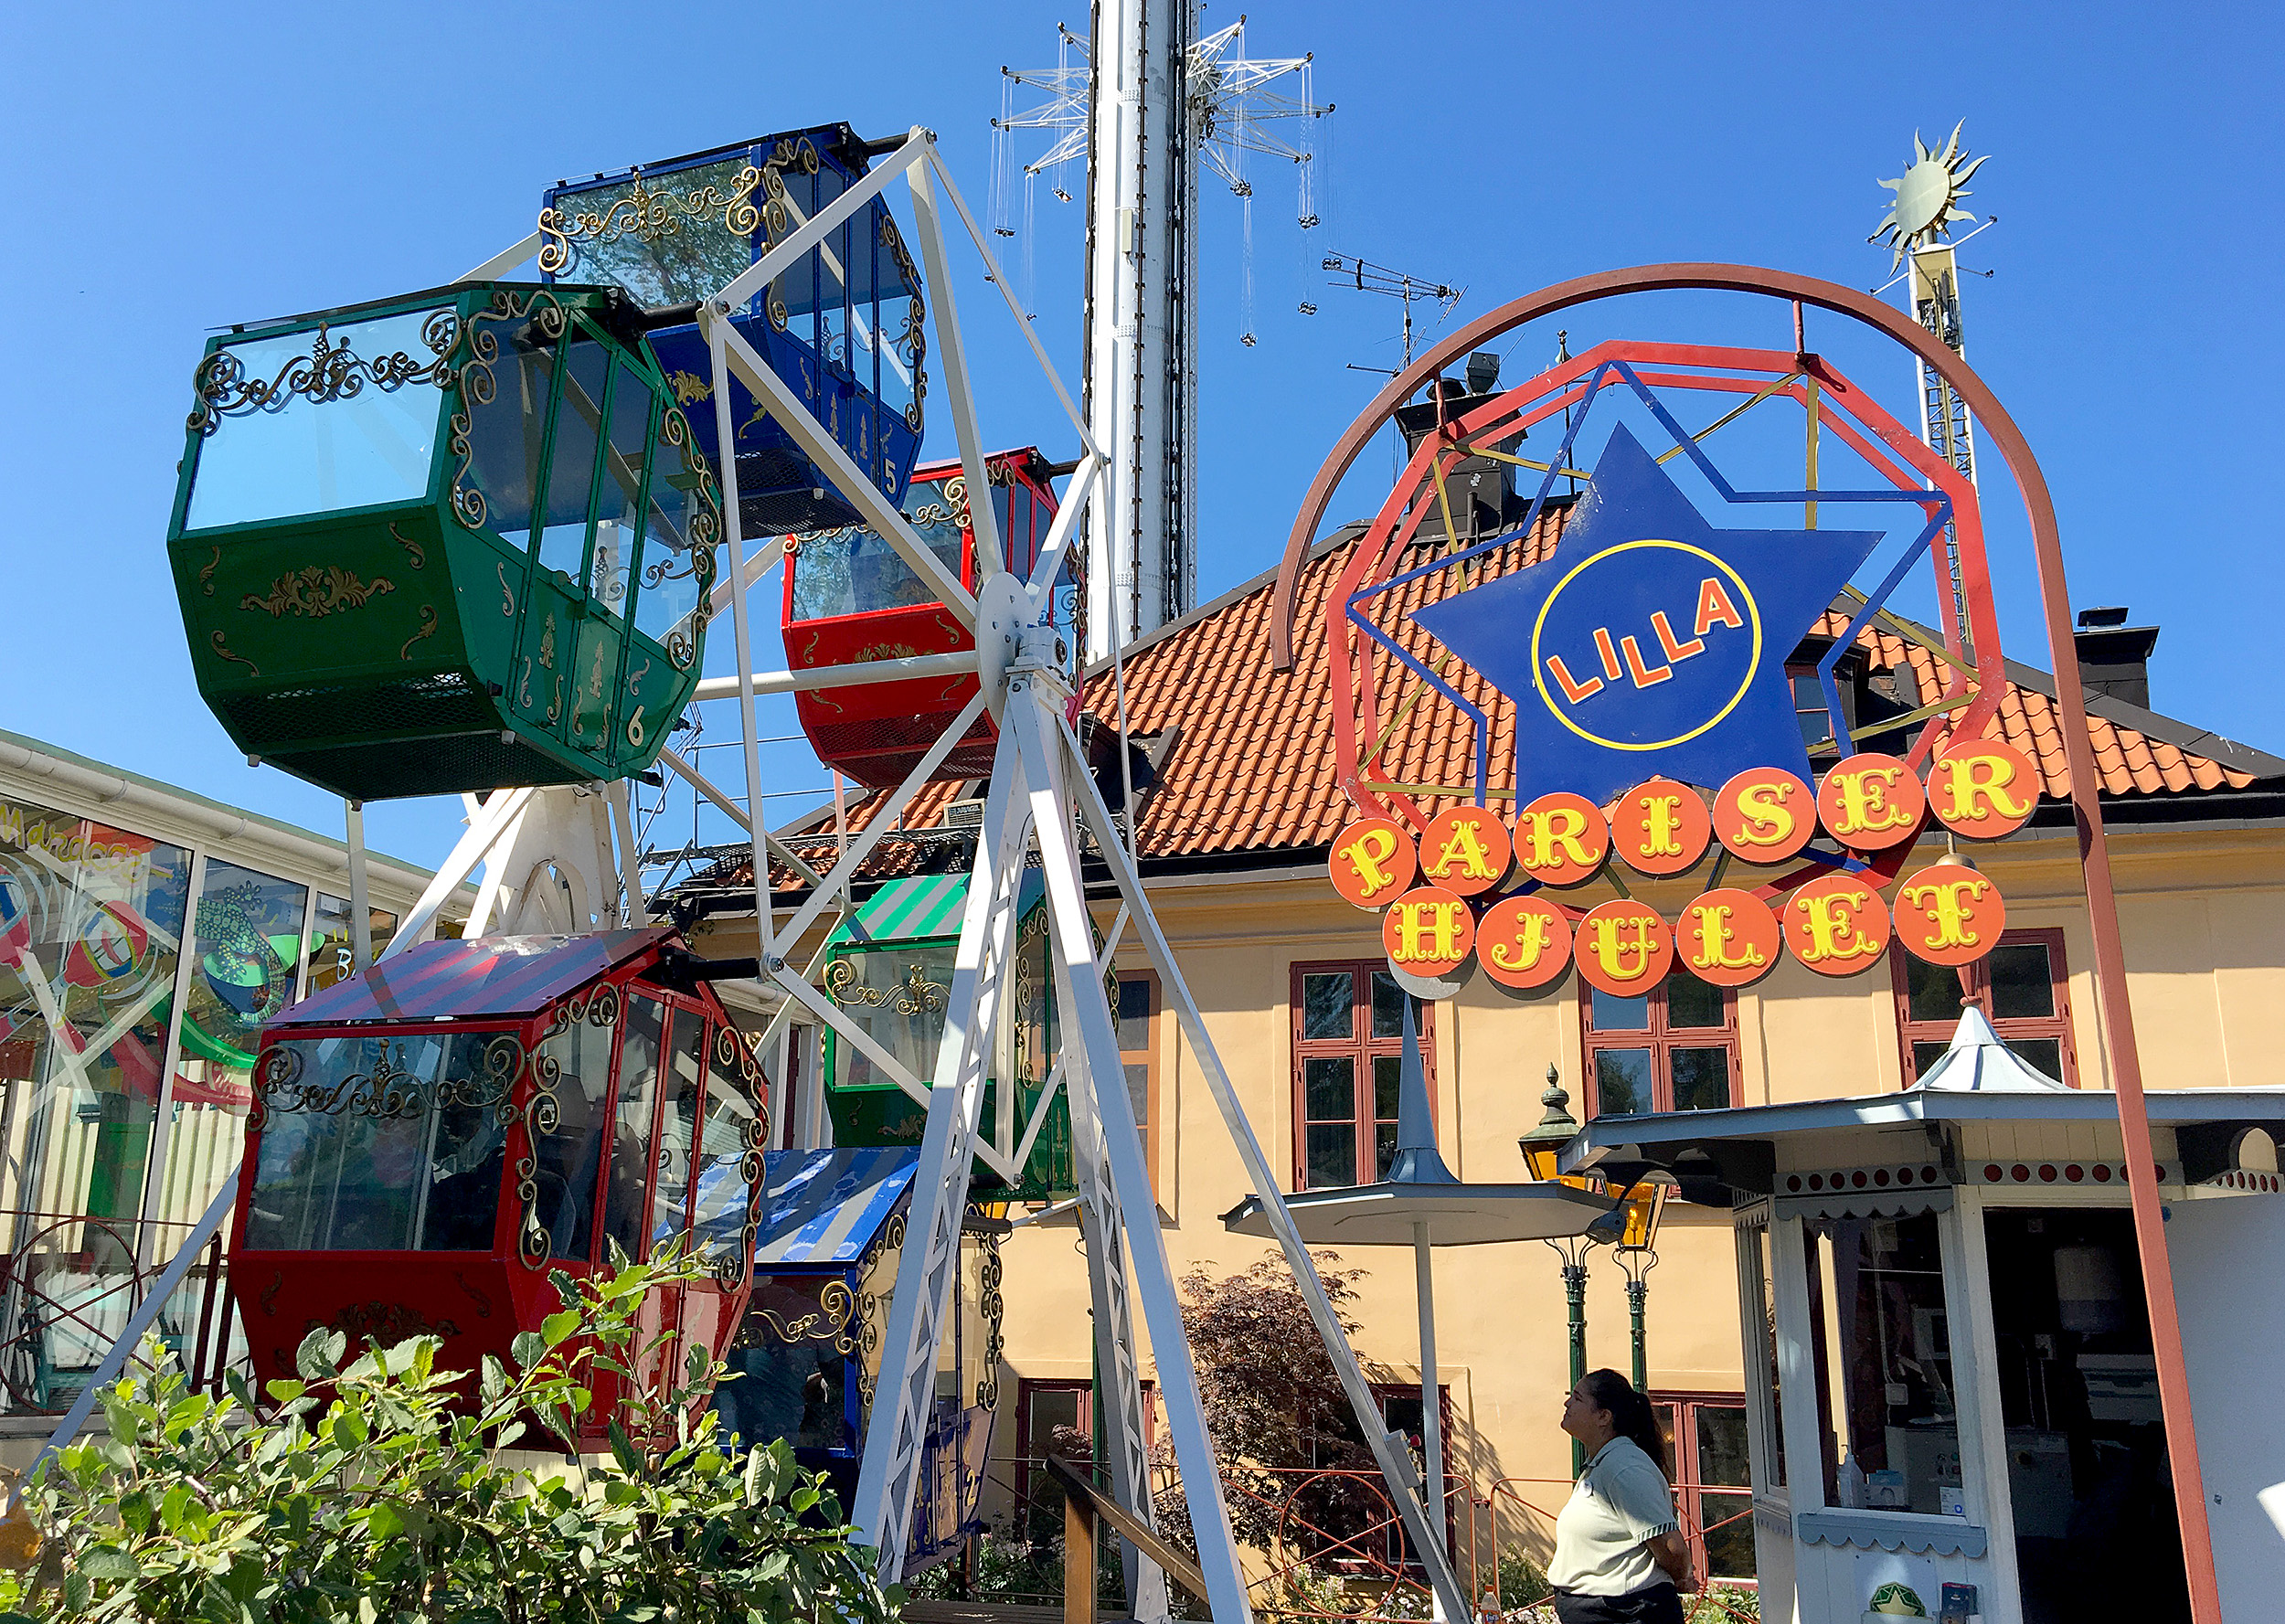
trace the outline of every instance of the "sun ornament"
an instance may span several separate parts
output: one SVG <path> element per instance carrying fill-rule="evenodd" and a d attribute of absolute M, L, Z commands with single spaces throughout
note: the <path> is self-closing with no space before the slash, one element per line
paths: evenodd
<path fill-rule="evenodd" d="M 1969 158 L 1960 144 L 1963 120 L 1940 151 L 1932 152 L 1915 132 L 1915 160 L 1901 178 L 1881 180 L 1880 184 L 1897 194 L 1893 206 L 1867 241 L 1890 245 L 1893 249 L 1892 270 L 1898 266 L 1906 253 L 1949 234 L 1952 221 L 1973 218 L 1971 212 L 1956 206 L 1970 194 L 1965 184 L 1990 154 Z"/>

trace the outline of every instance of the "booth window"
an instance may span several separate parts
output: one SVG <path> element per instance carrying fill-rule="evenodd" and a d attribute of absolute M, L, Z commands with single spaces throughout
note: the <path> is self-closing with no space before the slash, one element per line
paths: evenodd
<path fill-rule="evenodd" d="M 1596 990 L 1581 1001 L 1584 1049 L 1593 1085 L 1588 1109 L 1592 1116 L 1727 1108 L 1731 1103 L 1740 1062 L 1735 992 L 1713 986 L 1677 968 L 1658 986 L 1642 996 L 1624 997 Z"/>
<path fill-rule="evenodd" d="M 1118 982 L 1118 1039 L 1127 1088 L 1154 1192 L 1158 1184 L 1157 1095 L 1158 1091 L 1157 1044 L 1158 982 L 1154 973 L 1147 971 L 1121 972 Z"/>
<path fill-rule="evenodd" d="M 1709 1580 L 1752 1580 L 1756 1577 L 1746 1405 L 1739 1396 L 1655 1393 L 1649 1395 L 1667 1445 L 1674 1500 L 1690 1548 L 1694 1572 L 1701 1587 Z"/>
<path fill-rule="evenodd" d="M 1746 1331 L 1749 1359 L 1758 1360 L 1768 1387 L 1762 1441 L 1765 1470 L 1759 1486 L 1766 1490 L 1783 1491 L 1787 1483 L 1782 1422 L 1781 1375 L 1778 1355 L 1775 1279 L 1771 1266 L 1770 1229 L 1766 1217 L 1751 1221 L 1741 1221 L 1742 1252 L 1746 1272 L 1746 1302 L 1750 1306 Z"/>
<path fill-rule="evenodd" d="M 1829 1507 L 1960 1515 L 1962 1478 L 1954 1380 L 1937 1216 L 1932 1211 L 1906 1215 L 1813 1217 L 1804 1221 L 1805 1255 L 1824 1500 Z"/>
<path fill-rule="evenodd" d="M 1292 966 L 1291 996 L 1296 1190 L 1350 1186 L 1382 1177 L 1394 1157 L 1401 1064 L 1404 995 L 1388 971 L 1368 963 L 1302 963 Z M 1415 1017 L 1423 1063 L 1433 1100 L 1432 1006 L 1415 1001 Z"/>
<path fill-rule="evenodd" d="M 2075 1088 L 2078 1086 L 2069 1025 L 2067 971 L 2062 929 L 2035 929 L 2006 931 L 1989 955 L 1962 970 L 1930 965 L 1902 950 L 1891 955 L 1906 1087 L 1910 1087 L 1948 1048 L 1965 1004 L 1981 1008 L 2007 1048 L 2039 1072 Z"/>

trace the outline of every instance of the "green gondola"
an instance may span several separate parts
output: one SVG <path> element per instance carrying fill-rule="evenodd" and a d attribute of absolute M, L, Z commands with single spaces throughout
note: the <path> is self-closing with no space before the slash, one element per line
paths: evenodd
<path fill-rule="evenodd" d="M 715 481 L 643 334 L 643 312 L 616 289 L 472 283 L 232 330 L 211 340 L 199 366 L 168 539 L 200 693 L 244 752 L 355 801 L 622 778 L 650 766 L 697 681 L 721 526 Z"/>

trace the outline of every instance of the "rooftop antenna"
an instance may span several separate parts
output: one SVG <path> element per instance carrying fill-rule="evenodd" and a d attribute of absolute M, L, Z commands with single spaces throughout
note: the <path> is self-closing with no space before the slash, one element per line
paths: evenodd
<path fill-rule="evenodd" d="M 1958 246 L 1997 222 L 1994 215 L 1953 241 L 1952 224 L 1975 218 L 1958 204 L 1971 194 L 1966 184 L 1990 155 L 1971 157 L 1961 143 L 1962 120 L 1940 148 L 1931 150 L 1916 131 L 1913 161 L 1902 176 L 1879 183 L 1897 194 L 1891 207 L 1867 241 L 1892 247 L 1892 277 L 1876 293 L 1906 281 L 1909 307 L 1922 325 L 1964 360 L 1964 337 L 1959 288 Z M 1972 483 L 1976 477 L 1972 421 L 1965 405 L 1948 382 L 1916 357 L 1916 378 L 1922 409 L 1922 440 Z M 1967 648 L 1968 633 L 1956 533 L 1948 524 L 1944 539 L 1952 596 L 1951 614 L 1961 647 Z"/>
<path fill-rule="evenodd" d="M 1246 19 L 1201 38 L 1194 0 L 1095 0 L 1089 35 L 1058 25 L 1058 64 L 1054 69 L 1003 69 L 1003 113 L 994 122 L 994 230 L 1010 236 L 1015 187 L 1015 132 L 1038 130 L 1051 136 L 1044 153 L 1021 167 L 1028 267 L 1034 189 L 1044 175 L 1056 199 L 1072 200 L 1071 165 L 1085 161 L 1088 204 L 1085 400 L 1090 435 L 1109 453 L 1110 500 L 1089 512 L 1086 655 L 1090 662 L 1188 610 L 1196 598 L 1196 209 L 1200 170 L 1211 170 L 1241 204 L 1240 345 L 1254 347 L 1250 155 L 1290 162 L 1297 178 L 1297 226 L 1305 232 L 1318 225 L 1310 128 L 1334 108 L 1313 102 L 1312 55 L 1259 59 L 1247 55 Z M 1027 109 L 1016 106 L 1017 86 L 1041 98 Z"/>
<path fill-rule="evenodd" d="M 1344 287 L 1396 299 L 1402 304 L 1402 361 L 1398 368 L 1389 369 L 1349 364 L 1349 369 L 1395 377 L 1408 369 L 1414 357 L 1415 325 L 1413 305 L 1433 300 L 1440 306 L 1439 323 L 1448 316 L 1467 290 L 1402 272 L 1356 257 L 1331 254 L 1323 259 L 1322 269 L 1337 274 L 1327 281 L 1329 286 Z"/>

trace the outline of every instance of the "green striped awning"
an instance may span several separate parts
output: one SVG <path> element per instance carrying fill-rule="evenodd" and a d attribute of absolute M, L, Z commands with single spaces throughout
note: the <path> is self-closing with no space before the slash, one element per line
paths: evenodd
<path fill-rule="evenodd" d="M 833 932 L 827 947 L 883 945 L 897 942 L 957 937 L 961 929 L 969 882 L 967 873 L 911 876 L 888 882 Z M 1036 869 L 1025 875 L 1018 908 L 1019 918 L 1026 916 L 1044 900 L 1044 878 Z"/>
<path fill-rule="evenodd" d="M 960 930 L 969 881 L 967 874 L 909 876 L 887 883 L 834 930 L 829 945 L 875 944 L 956 936 Z"/>

